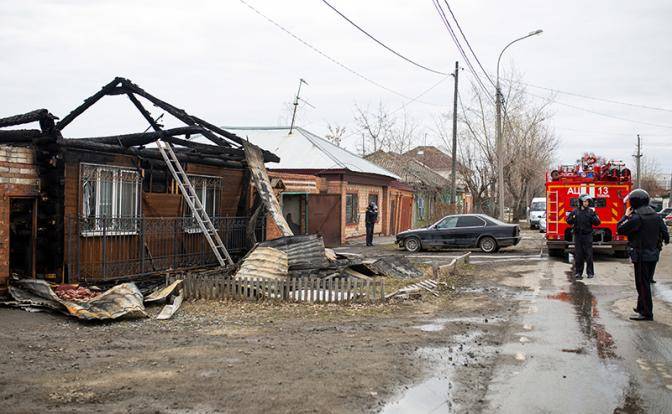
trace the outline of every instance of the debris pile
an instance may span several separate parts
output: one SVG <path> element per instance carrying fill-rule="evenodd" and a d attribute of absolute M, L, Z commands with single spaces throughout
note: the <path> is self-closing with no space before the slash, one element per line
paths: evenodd
<path fill-rule="evenodd" d="M 57 296 L 62 299 L 66 301 L 88 301 L 100 295 L 100 292 L 96 292 L 89 289 L 85 287 L 77 285 L 56 285 L 53 289 Z"/>

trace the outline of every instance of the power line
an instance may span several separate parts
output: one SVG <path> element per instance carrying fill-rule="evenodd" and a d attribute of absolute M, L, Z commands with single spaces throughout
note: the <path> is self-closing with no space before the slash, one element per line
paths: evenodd
<path fill-rule="evenodd" d="M 632 103 L 604 98 L 595 97 L 577 93 L 564 91 L 562 90 L 551 88 L 541 86 L 519 81 L 521 84 L 535 88 L 544 90 L 560 94 L 577 97 L 585 99 L 608 103 L 640 108 L 659 111 L 668 112 L 672 113 L 672 109 L 645 105 Z M 512 84 L 514 81 L 506 79 L 502 79 Z"/>
<path fill-rule="evenodd" d="M 475 59 L 478 65 L 481 69 L 490 83 L 495 87 L 496 87 L 495 83 L 494 83 L 486 70 L 485 70 L 478 57 L 471 46 L 458 21 L 449 4 L 447 0 L 444 0 L 449 12 L 451 15 L 458 29 L 468 48 Z"/>
<path fill-rule="evenodd" d="M 659 124 L 625 118 L 592 110 L 587 108 L 582 107 L 566 103 L 553 100 L 551 100 L 550 103 L 559 105 L 590 113 L 601 116 L 618 120 L 634 123 L 656 127 L 661 128 L 672 129 L 672 125 Z M 548 98 L 528 92 L 525 92 L 529 95 L 540 99 L 549 100 Z"/>
<path fill-rule="evenodd" d="M 326 0 L 321 1 L 330 8 L 345 20 L 365 35 L 378 44 L 387 50 L 404 60 L 414 65 L 415 66 L 436 74 L 445 75 L 449 75 L 449 74 L 438 70 L 432 69 L 417 62 L 407 57 L 388 46 L 379 40 L 364 29 L 346 16 Z"/>
<path fill-rule="evenodd" d="M 412 99 L 412 98 L 402 93 L 388 87 L 360 73 L 328 55 L 317 48 L 264 14 L 244 0 L 238 0 L 257 14 L 304 45 L 328 60 L 356 76 L 388 92 L 403 98 L 406 99 Z M 418 100 L 416 101 L 426 105 L 442 107 L 443 105 L 435 104 Z"/>
<path fill-rule="evenodd" d="M 491 102 L 495 102 L 493 98 L 490 94 L 477 72 L 474 68 L 469 58 L 465 52 L 442 7 L 438 0 L 433 0 L 433 3 L 438 14 L 444 25 L 448 31 L 453 41 L 464 60 L 471 73 L 472 73 L 478 84 Z"/>

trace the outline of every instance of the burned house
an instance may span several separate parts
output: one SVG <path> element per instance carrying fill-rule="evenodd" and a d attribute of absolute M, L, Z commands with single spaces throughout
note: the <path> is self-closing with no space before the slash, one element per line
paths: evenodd
<path fill-rule="evenodd" d="M 251 146 L 238 136 L 209 123 L 151 95 L 127 79 L 116 78 L 61 120 L 44 109 L 0 119 L 0 294 L 4 293 L 10 276 L 41 278 L 56 282 L 103 284 L 164 271 L 217 264 L 217 258 L 208 242 L 209 235 L 203 229 L 180 191 L 180 185 L 157 144 L 169 145 L 176 160 L 173 166 L 182 170 L 228 253 L 235 257 L 244 253 L 249 246 L 246 235 L 251 227 L 258 241 L 264 238 L 263 219 L 250 224 L 251 175 L 246 160 L 250 147 L 261 153 L 264 162 L 280 160 L 273 154 Z M 153 131 L 123 135 L 74 139 L 66 138 L 65 129 L 72 121 L 102 98 L 111 95 L 126 95 Z M 149 104 L 184 123 L 183 127 L 165 129 L 148 110 Z M 194 134 L 208 140 L 210 145 L 193 142 Z M 26 125 L 39 123 L 39 128 L 27 129 Z"/>

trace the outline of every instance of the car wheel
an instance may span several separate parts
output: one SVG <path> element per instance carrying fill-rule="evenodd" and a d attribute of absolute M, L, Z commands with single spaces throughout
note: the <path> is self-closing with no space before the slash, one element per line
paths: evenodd
<path fill-rule="evenodd" d="M 407 251 L 413 253 L 420 251 L 422 247 L 419 239 L 415 237 L 411 237 L 404 240 L 404 245 Z"/>
<path fill-rule="evenodd" d="M 479 248 L 485 253 L 493 253 L 497 251 L 498 249 L 497 243 L 495 239 L 491 237 L 487 236 L 479 240 L 478 245 Z"/>

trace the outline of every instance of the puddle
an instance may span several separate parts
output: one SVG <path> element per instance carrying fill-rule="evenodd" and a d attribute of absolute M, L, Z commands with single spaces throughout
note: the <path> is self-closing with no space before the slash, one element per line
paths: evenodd
<path fill-rule="evenodd" d="M 652 290 L 653 296 L 658 299 L 662 300 L 668 303 L 672 304 L 672 289 L 671 289 L 665 285 L 659 282 L 652 285 L 653 289 Z"/>
<path fill-rule="evenodd" d="M 449 323 L 456 323 L 487 324 L 497 324 L 505 321 L 505 318 L 497 316 L 491 317 L 486 317 L 482 316 L 480 317 L 473 317 L 451 318 L 442 318 L 431 321 L 433 322 L 413 327 L 424 332 L 437 332 L 443 330 Z"/>
<path fill-rule="evenodd" d="M 492 354 L 492 347 L 482 346 L 477 349 L 472 346 L 482 334 L 481 332 L 469 332 L 471 333 L 452 337 L 451 346 L 438 348 L 423 348 L 418 350 L 417 354 L 419 358 L 425 360 L 433 369 L 432 376 L 410 387 L 386 405 L 381 412 L 385 414 L 430 413 L 446 412 L 451 413 L 461 411 L 454 398 L 456 389 L 455 376 L 457 369 L 468 365 L 487 353 Z"/>

